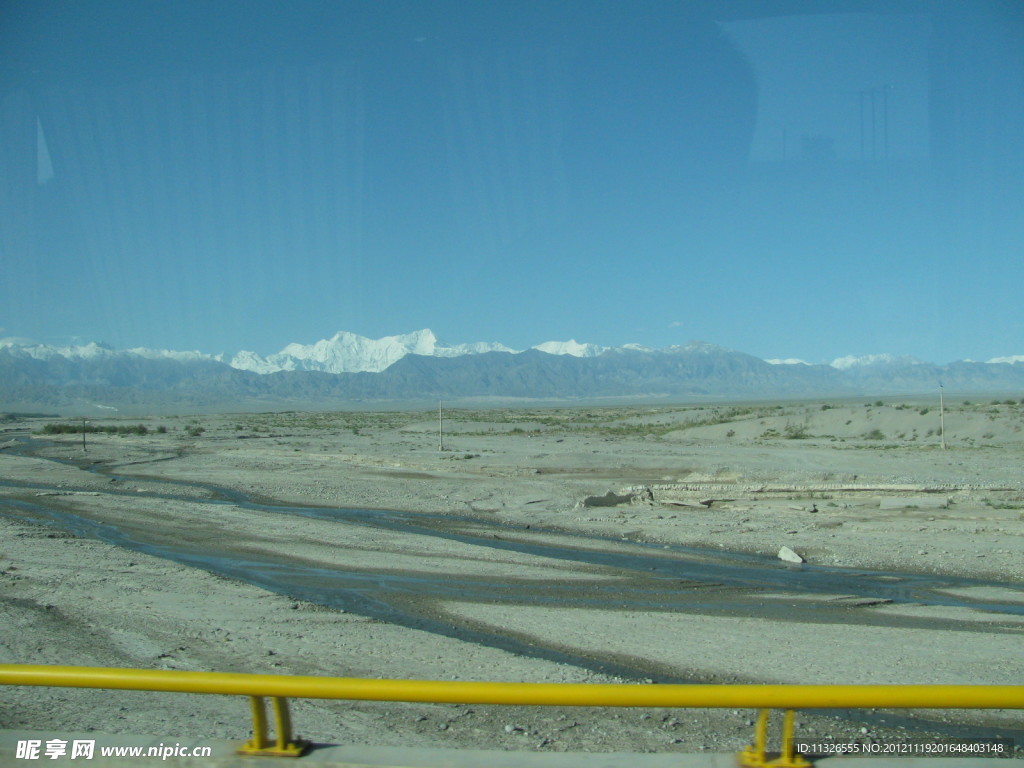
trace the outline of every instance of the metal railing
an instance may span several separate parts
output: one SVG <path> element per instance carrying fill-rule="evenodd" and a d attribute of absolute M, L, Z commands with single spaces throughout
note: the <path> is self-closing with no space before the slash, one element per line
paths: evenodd
<path fill-rule="evenodd" d="M 1024 709 L 1024 685 L 747 685 L 589 684 L 439 681 L 324 677 L 14 664 L 0 666 L 0 684 L 237 695 L 250 696 L 253 710 L 253 736 L 239 751 L 248 754 L 300 756 L 307 745 L 293 738 L 287 698 L 301 698 L 503 705 L 615 707 L 726 708 L 756 708 L 762 710 L 756 727 L 754 744 L 740 754 L 741 763 L 748 766 L 779 766 L 785 768 L 810 765 L 793 750 L 793 710 L 822 708 L 1003 709 Z M 766 751 L 766 734 L 769 709 L 786 709 L 779 757 L 769 761 Z M 264 698 L 272 698 L 275 724 L 275 739 L 268 737 Z"/>

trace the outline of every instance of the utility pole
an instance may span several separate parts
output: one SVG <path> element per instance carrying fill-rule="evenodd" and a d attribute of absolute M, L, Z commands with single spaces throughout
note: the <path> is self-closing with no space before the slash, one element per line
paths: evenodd
<path fill-rule="evenodd" d="M 862 89 L 859 93 L 860 134 L 860 157 L 862 164 L 865 159 L 865 101 L 866 91 Z"/>
<path fill-rule="evenodd" d="M 944 407 L 943 386 L 940 381 L 940 437 L 942 450 L 946 450 L 946 445 L 944 435 Z"/>
<path fill-rule="evenodd" d="M 442 408 L 443 401 L 439 400 L 438 415 L 439 445 L 438 450 L 443 452 L 443 431 Z"/>
<path fill-rule="evenodd" d="M 889 132 L 888 109 L 888 96 L 890 88 L 889 83 L 882 86 L 883 114 L 883 155 L 886 163 L 889 159 Z"/>

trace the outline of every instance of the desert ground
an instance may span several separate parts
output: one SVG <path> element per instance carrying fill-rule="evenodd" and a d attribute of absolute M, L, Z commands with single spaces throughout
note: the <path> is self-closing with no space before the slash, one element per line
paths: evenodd
<path fill-rule="evenodd" d="M 237 414 L 89 420 L 87 427 L 145 427 L 131 434 L 63 432 L 82 420 L 13 416 L 0 423 L 0 662 L 426 679 L 594 682 L 847 683 L 1024 684 L 1024 399 L 947 396 L 941 412 L 936 398 L 703 405 L 530 406 L 414 411 Z M 540 750 L 661 751 L 739 750 L 751 741 L 754 711 L 537 708 L 315 701 L 293 702 L 296 731 L 321 742 Z M 0 728 L 244 739 L 248 734 L 248 702 L 238 697 L 8 687 L 0 691 Z M 1024 736 L 1024 713 L 955 711 L 800 713 L 801 736 L 895 738 L 911 734 Z M 804 562 L 779 559 L 784 546 Z"/>

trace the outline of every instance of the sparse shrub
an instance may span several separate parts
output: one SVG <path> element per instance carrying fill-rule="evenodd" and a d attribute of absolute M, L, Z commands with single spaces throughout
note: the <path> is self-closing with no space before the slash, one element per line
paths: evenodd
<path fill-rule="evenodd" d="M 99 433 L 121 435 L 121 436 L 131 434 L 144 435 L 148 434 L 148 429 L 144 424 L 130 425 L 104 425 L 65 423 L 48 423 L 39 431 L 43 434 L 79 434 L 83 433 L 92 434 Z"/>
<path fill-rule="evenodd" d="M 808 436 L 806 425 L 800 424 L 787 423 L 784 429 L 784 435 L 786 439 L 806 439 Z"/>
<path fill-rule="evenodd" d="M 867 440 L 885 440 L 885 435 L 880 429 L 876 428 L 868 432 L 864 433 L 863 438 Z"/>
<path fill-rule="evenodd" d="M 186 431 L 189 436 L 194 437 L 198 437 L 206 431 L 201 425 L 195 424 L 191 424 L 186 427 Z"/>
<path fill-rule="evenodd" d="M 928 414 L 930 409 L 927 407 L 923 407 L 918 411 L 921 416 L 926 415 Z"/>
<path fill-rule="evenodd" d="M 883 401 L 877 399 L 874 403 L 875 408 L 876 407 L 881 407 L 884 405 Z"/>
<path fill-rule="evenodd" d="M 726 437 L 730 438 L 735 436 L 735 430 L 731 429 L 727 431 L 726 436 Z"/>
<path fill-rule="evenodd" d="M 157 427 L 155 431 L 159 434 L 166 434 L 168 431 L 166 426 L 165 425 L 161 425 Z"/>
<path fill-rule="evenodd" d="M 86 426 L 63 423 L 48 423 L 41 428 L 40 433 L 45 434 L 61 434 L 79 432 L 94 432 L 98 429 L 93 426 Z"/>

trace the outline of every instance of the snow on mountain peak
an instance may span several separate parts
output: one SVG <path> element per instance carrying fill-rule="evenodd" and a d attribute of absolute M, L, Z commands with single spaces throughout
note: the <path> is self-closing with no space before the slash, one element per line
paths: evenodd
<path fill-rule="evenodd" d="M 497 342 L 476 342 L 450 345 L 439 342 L 433 353 L 435 356 L 446 357 L 455 357 L 470 354 L 481 354 L 491 352 L 503 352 L 515 354 L 522 350 L 516 350 Z"/>
<path fill-rule="evenodd" d="M 568 355 L 576 357 L 596 357 L 610 348 L 588 343 L 580 343 L 573 339 L 566 341 L 549 341 L 535 346 L 532 348 L 548 354 L 559 355 Z"/>
<path fill-rule="evenodd" d="M 242 351 L 231 360 L 232 367 L 263 373 L 278 371 L 313 370 L 335 373 L 368 371 L 381 372 L 408 353 L 431 354 L 436 345 L 436 340 L 432 332 L 425 330 L 404 335 L 384 337 L 376 340 L 345 331 L 339 331 L 329 339 L 322 339 L 312 344 L 289 343 L 279 352 L 263 358 L 254 352 Z"/>
<path fill-rule="evenodd" d="M 125 352 L 149 359 L 172 359 L 182 362 L 193 362 L 202 361 L 219 360 L 219 357 L 196 351 L 155 350 L 148 348 L 139 347 L 125 350 Z"/>
<path fill-rule="evenodd" d="M 372 339 L 345 331 L 339 331 L 332 337 L 307 345 L 292 343 L 277 353 L 263 357 L 252 351 L 241 351 L 232 358 L 230 365 L 235 368 L 260 373 L 269 373 L 279 371 L 309 370 L 333 373 L 354 372 L 381 372 L 408 354 L 448 357 L 493 351 L 513 352 L 502 344 L 483 342 L 460 345 L 447 345 L 440 342 L 431 330 L 423 329 L 412 333 Z"/>

